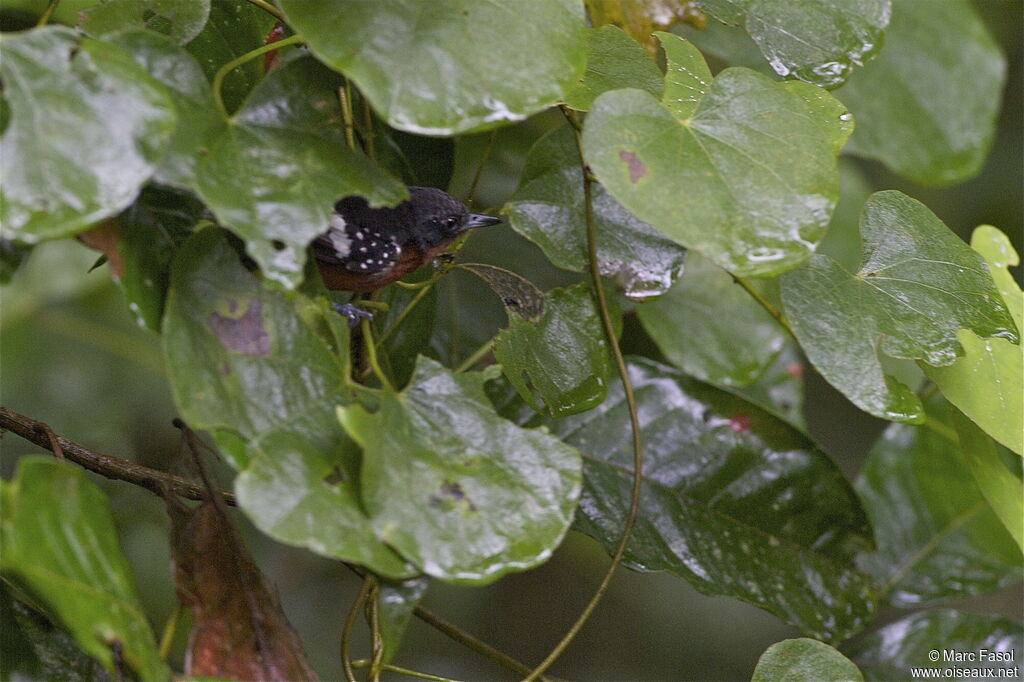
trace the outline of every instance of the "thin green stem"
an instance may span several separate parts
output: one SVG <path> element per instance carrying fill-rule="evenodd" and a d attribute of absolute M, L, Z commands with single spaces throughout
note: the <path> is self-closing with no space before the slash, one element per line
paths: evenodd
<path fill-rule="evenodd" d="M 392 384 L 380 366 L 377 354 L 377 344 L 375 344 L 369 320 L 365 318 L 361 320 L 361 328 L 364 338 L 364 345 L 368 362 L 373 373 L 384 387 L 390 391 L 394 391 Z"/>
<path fill-rule="evenodd" d="M 642 481 L 642 448 L 641 431 L 634 392 L 625 361 L 619 346 L 598 267 L 596 229 L 593 212 L 592 181 L 588 174 L 582 145 L 581 128 L 574 112 L 563 107 L 563 112 L 573 126 L 582 171 L 589 270 L 606 339 L 612 352 L 623 388 L 631 422 L 633 458 L 633 477 L 630 504 L 620 539 L 610 565 L 596 591 L 575 622 L 543 661 L 525 678 L 524 682 L 532 682 L 545 672 L 565 650 L 585 624 L 609 588 L 613 575 L 623 559 L 638 515 Z"/>
<path fill-rule="evenodd" d="M 424 282 L 417 284 L 422 284 L 422 286 L 414 297 L 402 310 L 391 324 L 386 328 L 377 341 L 377 348 L 380 348 L 386 341 L 397 329 L 413 310 L 429 292 L 432 287 L 439 278 L 439 273 Z"/>
<path fill-rule="evenodd" d="M 41 27 L 46 25 L 49 21 L 52 15 L 59 4 L 60 0 L 49 0 L 47 6 L 37 22 L 36 27 Z"/>
<path fill-rule="evenodd" d="M 746 279 L 730 273 L 730 275 L 735 283 L 739 285 L 765 309 L 791 336 L 795 336 L 791 326 L 784 314 L 774 305 Z"/>
<path fill-rule="evenodd" d="M 267 44 L 246 53 L 222 66 L 215 75 L 211 86 L 217 109 L 226 118 L 230 118 L 223 101 L 222 90 L 224 78 L 236 68 L 268 52 L 290 46 L 303 43 L 305 39 L 300 35 L 296 34 L 275 42 Z"/>
<path fill-rule="evenodd" d="M 359 614 L 369 595 L 373 582 L 372 578 L 368 576 L 364 578 L 359 592 L 346 617 L 341 636 L 341 660 L 347 682 L 357 682 L 354 673 L 352 662 L 349 651 L 352 633 Z"/>
<path fill-rule="evenodd" d="M 363 93 L 359 93 L 362 95 L 362 105 L 365 130 L 363 132 L 364 150 L 368 158 L 376 163 L 374 120 L 373 113 L 368 100 Z"/>
<path fill-rule="evenodd" d="M 379 607 L 380 587 L 376 578 L 372 576 L 373 583 L 367 604 L 367 619 L 371 635 L 371 663 L 369 671 L 370 682 L 379 682 L 380 674 L 384 666 L 383 656 L 384 652 L 383 639 L 381 632 Z"/>
<path fill-rule="evenodd" d="M 459 682 L 451 678 L 443 677 L 409 669 L 391 664 L 382 664 L 380 667 L 382 671 L 386 671 L 398 673 L 410 677 L 437 682 Z M 353 668 L 364 668 L 369 667 L 373 662 L 369 659 L 360 659 L 352 662 Z"/>
<path fill-rule="evenodd" d="M 270 3 L 265 0 L 247 0 L 252 4 L 262 9 L 276 18 L 279 22 L 285 22 L 285 18 L 278 8 L 275 7 Z"/>
<path fill-rule="evenodd" d="M 469 189 L 466 196 L 466 204 L 472 206 L 474 196 L 485 165 L 492 151 L 496 138 L 496 130 L 492 130 L 485 148 L 477 167 Z"/>
<path fill-rule="evenodd" d="M 345 140 L 349 149 L 354 151 L 356 148 L 354 119 L 352 107 L 352 93 L 350 81 L 347 78 L 343 87 L 339 88 L 339 95 Z"/>
<path fill-rule="evenodd" d="M 492 351 L 495 342 L 495 338 L 491 338 L 482 345 L 460 364 L 454 371 L 455 375 L 468 370 Z"/>
<path fill-rule="evenodd" d="M 172 613 L 169 617 L 166 623 L 161 637 L 158 654 L 161 660 L 166 662 L 172 645 L 174 640 L 178 624 L 182 614 L 182 608 L 179 602 L 175 607 Z"/>

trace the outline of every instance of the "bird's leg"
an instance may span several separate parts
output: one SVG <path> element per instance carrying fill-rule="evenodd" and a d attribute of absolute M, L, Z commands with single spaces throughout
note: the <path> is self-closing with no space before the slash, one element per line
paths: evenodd
<path fill-rule="evenodd" d="M 347 318 L 349 327 L 354 329 L 359 323 L 360 319 L 373 319 L 373 314 L 359 308 L 352 302 L 346 303 L 332 303 L 331 306 L 334 311 Z"/>

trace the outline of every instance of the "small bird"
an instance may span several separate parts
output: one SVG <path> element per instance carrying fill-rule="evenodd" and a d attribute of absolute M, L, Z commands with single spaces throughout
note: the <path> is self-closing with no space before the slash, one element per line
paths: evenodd
<path fill-rule="evenodd" d="M 471 213 L 463 203 L 441 190 L 427 187 L 409 187 L 409 199 L 393 207 L 371 208 L 365 198 L 355 195 L 342 198 L 335 205 L 328 230 L 313 241 L 313 253 L 327 289 L 359 292 L 372 292 L 396 281 L 433 260 L 457 237 L 467 230 L 499 223 L 501 219 L 493 216 Z M 353 323 L 368 314 L 349 304 L 334 306 Z"/>

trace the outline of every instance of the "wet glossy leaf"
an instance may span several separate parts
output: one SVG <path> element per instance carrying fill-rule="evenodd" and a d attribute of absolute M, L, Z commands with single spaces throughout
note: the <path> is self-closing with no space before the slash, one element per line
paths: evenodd
<path fill-rule="evenodd" d="M 240 471 L 235 487 L 241 507 L 261 530 L 280 541 L 309 548 L 320 554 L 361 563 L 386 576 L 405 577 L 404 563 L 376 539 L 360 506 L 355 481 L 356 462 L 351 447 L 333 414 L 334 406 L 349 400 L 345 391 L 348 350 L 347 328 L 340 317 L 299 294 L 273 292 L 245 269 L 218 229 L 207 229 L 187 241 L 176 254 L 164 321 L 164 345 L 174 397 L 182 418 L 193 428 L 212 430 L 230 464 Z"/>
<path fill-rule="evenodd" d="M 775 360 L 755 383 L 742 387 L 724 387 L 729 391 L 765 409 L 798 428 L 807 431 L 803 414 L 804 398 L 804 377 L 805 365 L 804 360 L 795 341 L 787 340 Z"/>
<path fill-rule="evenodd" d="M 384 581 L 380 583 L 377 598 L 379 611 L 381 635 L 383 640 L 383 650 L 382 661 L 389 662 L 397 652 L 406 628 L 415 608 L 423 598 L 429 585 L 429 580 L 425 578 L 416 578 L 400 582 Z"/>
<path fill-rule="evenodd" d="M 127 30 L 144 28 L 166 36 L 175 43 L 182 45 L 189 42 L 201 32 L 209 17 L 211 0 L 105 0 L 78 12 L 79 26 L 88 36 L 102 39 Z"/>
<path fill-rule="evenodd" d="M 850 152 L 882 161 L 896 172 L 915 181 L 931 185 L 946 185 L 966 180 L 977 173 L 987 155 L 993 138 L 1006 72 L 1006 60 L 969 1 L 955 0 L 940 2 L 916 2 L 912 0 L 895 0 L 892 4 L 892 20 L 885 37 L 885 46 L 880 56 L 855 74 L 838 94 L 858 120 L 858 129 L 847 148 Z"/>
<path fill-rule="evenodd" d="M 711 383 L 740 386 L 749 385 L 758 379 L 778 355 L 786 340 L 785 330 L 751 296 L 735 283 L 729 274 L 696 254 L 690 254 L 684 274 L 667 295 L 636 309 L 643 327 L 670 361 L 689 374 Z"/>
<path fill-rule="evenodd" d="M 71 235 L 125 208 L 133 200 L 144 182 L 152 175 L 169 142 L 176 120 L 173 106 L 163 86 L 133 62 L 126 53 L 111 44 L 83 38 L 69 28 L 51 26 L 3 37 L 0 73 L 4 82 L 4 98 L 10 108 L 10 119 L 0 139 L 0 218 L 7 237 L 29 242 Z"/>
<path fill-rule="evenodd" d="M 930 405 L 926 426 L 890 425 L 872 450 L 856 487 L 872 520 L 878 546 L 877 552 L 863 556 L 863 566 L 883 583 L 882 593 L 894 604 L 905 606 L 931 603 L 996 590 L 1021 578 L 1022 553 L 992 510 L 973 479 L 959 441 L 946 416 L 944 403 Z"/>
<path fill-rule="evenodd" d="M 275 21 L 273 16 L 249 2 L 226 2 L 219 0 L 210 3 L 209 18 L 203 30 L 185 48 L 193 55 L 210 82 L 221 66 L 243 55 L 262 44 Z M 264 75 L 263 62 L 257 58 L 234 69 L 224 80 L 222 93 L 227 111 L 234 111 L 254 86 Z"/>
<path fill-rule="evenodd" d="M 3 575 L 44 604 L 49 614 L 71 632 L 80 647 L 113 673 L 115 665 L 114 647 L 119 648 L 121 659 L 144 680 L 167 680 L 171 673 L 158 655 L 156 643 L 138 596 L 128 561 L 123 555 L 106 496 L 86 478 L 84 470 L 56 459 L 38 456 L 21 458 L 13 481 L 0 483 L 4 512 L 0 566 Z"/>
<path fill-rule="evenodd" d="M 583 137 L 587 161 L 609 192 L 629 210 L 681 244 L 699 251 L 720 266 L 742 275 L 777 274 L 804 262 L 823 233 L 838 196 L 835 141 L 847 124 L 836 116 L 834 121 L 818 120 L 824 108 L 820 99 L 812 108 L 804 95 L 745 68 L 729 68 L 707 83 L 707 67 L 690 44 L 671 34 L 659 34 L 668 55 L 669 85 L 661 102 L 642 90 L 621 90 L 604 93 L 595 102 L 587 118 Z"/>
<path fill-rule="evenodd" d="M 835 465 L 802 434 L 753 404 L 650 361 L 632 360 L 630 373 L 636 393 L 644 443 L 644 483 L 637 526 L 626 554 L 626 563 L 640 570 L 671 572 L 687 580 L 702 593 L 735 597 L 769 611 L 819 638 L 842 639 L 863 628 L 873 609 L 869 579 L 852 568 L 852 555 L 871 543 L 868 521 L 852 490 Z M 610 552 L 617 544 L 630 499 L 632 456 L 629 420 L 621 388 L 615 383 L 603 405 L 587 413 L 550 422 L 553 431 L 584 454 L 584 490 L 575 527 L 599 540 Z"/>
<path fill-rule="evenodd" d="M 560 101 L 583 73 L 586 54 L 582 5 L 572 0 L 520 0 L 515 3 L 481 3 L 470 0 L 403 0 L 387 3 L 356 3 L 334 0 L 313 3 L 302 0 L 280 0 L 289 25 L 304 36 L 310 48 L 322 61 L 351 78 L 390 126 L 410 132 L 437 135 L 452 135 L 523 119 Z M 400 37 L 401 49 L 395 49 L 394 37 Z M 387 40 L 370 39 L 366 36 L 382 36 Z"/>
<path fill-rule="evenodd" d="M 503 210 L 515 230 L 538 245 L 555 266 L 583 273 L 587 268 L 585 208 L 579 155 L 572 128 L 565 126 L 545 135 L 531 149 L 517 190 Z M 627 297 L 638 300 L 663 294 L 682 273 L 686 250 L 637 218 L 609 195 L 600 184 L 593 185 L 593 208 L 598 247 L 598 262 L 601 275 L 620 280 Z"/>
<path fill-rule="evenodd" d="M 374 528 L 381 538 L 429 575 L 454 582 L 487 583 L 509 572 L 527 569 L 546 560 L 565 534 L 578 500 L 580 485 L 580 454 L 541 429 L 524 429 L 497 416 L 482 387 L 495 372 L 453 374 L 433 360 L 421 357 L 409 386 L 402 393 L 381 392 L 379 409 L 371 414 L 361 406 L 339 407 L 338 414 L 347 431 L 364 449 L 360 475 L 363 498 Z"/>
<path fill-rule="evenodd" d="M 943 669 L 954 667 L 966 678 L 986 676 L 982 670 L 1019 665 L 1020 652 L 1024 643 L 1024 628 L 1021 624 L 1000 616 L 949 610 L 932 610 L 915 614 L 890 624 L 860 640 L 846 649 L 848 654 L 858 665 L 868 680 L 881 682 L 898 679 L 906 679 L 912 668 L 933 669 L 919 676 L 941 679 Z M 983 650 L 1006 658 L 1013 656 L 1014 664 L 996 660 L 951 663 L 942 657 L 943 652 L 979 653 Z M 936 652 L 941 660 L 932 660 Z"/>
<path fill-rule="evenodd" d="M 964 356 L 947 367 L 922 366 L 927 376 L 938 385 L 944 396 L 998 441 L 1019 454 L 1024 455 L 1024 360 L 1021 347 L 1004 338 L 982 339 L 965 330 L 959 330 L 956 337 L 964 349 Z M 1024 329 L 1024 295 L 1008 267 L 1019 265 L 1019 257 L 1007 236 L 993 226 L 980 226 L 973 232 L 971 246 L 985 258 L 996 286 L 1019 330 Z"/>
<path fill-rule="evenodd" d="M 1019 463 L 1015 472 L 1008 468 L 991 438 L 954 407 L 950 406 L 950 416 L 956 430 L 967 465 L 978 487 L 1004 526 L 1014 538 L 1019 548 L 1024 552 L 1024 484 L 1021 479 Z"/>
<path fill-rule="evenodd" d="M 610 24 L 620 27 L 634 39 L 642 44 L 652 56 L 656 55 L 659 46 L 653 32 L 667 30 L 679 22 L 685 22 L 703 29 L 708 21 L 694 0 L 583 0 L 592 26 Z"/>
<path fill-rule="evenodd" d="M 592 408 L 604 400 L 613 367 L 612 360 L 596 305 L 591 295 L 588 283 L 581 283 L 568 288 L 551 290 L 545 297 L 543 312 L 535 322 L 514 314 L 509 314 L 509 326 L 496 337 L 493 352 L 505 375 L 525 400 L 538 411 L 544 410 L 556 417 L 582 412 Z"/>
<path fill-rule="evenodd" d="M 894 358 L 920 359 L 933 366 L 950 365 L 964 351 L 956 336 L 957 328 L 965 327 L 984 337 L 998 336 L 1016 340 L 1017 332 L 1012 318 L 1003 304 L 982 257 L 967 247 L 924 205 L 896 191 L 877 192 L 866 202 L 861 222 L 864 260 L 859 272 L 851 273 L 827 256 L 817 255 L 804 267 L 781 278 L 784 306 L 798 341 L 820 373 L 855 404 L 871 414 L 895 421 L 918 422 L 923 418 L 920 402 L 911 389 L 883 373 L 878 351 Z"/>
<path fill-rule="evenodd" d="M 838 87 L 844 83 L 855 66 L 860 66 L 874 57 L 882 47 L 883 34 L 890 20 L 890 0 L 697 0 L 701 8 L 722 22 L 737 25 L 742 23 L 776 73 L 783 76 L 793 76 L 809 83 L 828 88 Z"/>
<path fill-rule="evenodd" d="M 633 39 L 616 26 L 607 25 L 587 30 L 587 59 L 585 73 L 579 82 L 565 94 L 565 103 L 571 108 L 583 111 L 589 109 L 595 98 L 606 91 L 623 88 L 638 88 L 646 91 L 657 97 L 661 95 L 664 85 L 661 72 L 649 54 Z"/>
<path fill-rule="evenodd" d="M 813 639 L 800 638 L 781 641 L 768 648 L 758 661 L 751 682 L 863 682 L 864 678 L 857 666 L 831 646 Z"/>
<path fill-rule="evenodd" d="M 136 62 L 166 87 L 178 114 L 177 124 L 166 155 L 156 169 L 155 179 L 160 182 L 184 188 L 196 188 L 195 176 L 200 158 L 206 154 L 217 138 L 225 132 L 226 123 L 216 109 L 210 87 L 199 65 L 190 54 L 167 39 L 146 31 L 131 31 L 108 39 L 130 54 Z"/>
<path fill-rule="evenodd" d="M 337 94 L 338 78 L 310 57 L 293 59 L 273 71 L 258 85 L 198 166 L 197 189 L 220 222 L 247 240 L 247 250 L 268 276 L 292 288 L 300 281 L 308 243 L 327 228 L 334 203 L 344 195 L 361 194 L 373 204 L 396 203 L 404 197 L 405 187 L 382 173 L 363 156 L 348 149 L 344 141 Z"/>

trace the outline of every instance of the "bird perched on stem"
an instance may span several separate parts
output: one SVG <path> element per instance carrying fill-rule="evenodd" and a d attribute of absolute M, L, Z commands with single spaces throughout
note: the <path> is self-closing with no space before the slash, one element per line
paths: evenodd
<path fill-rule="evenodd" d="M 471 213 L 463 203 L 441 190 L 427 187 L 409 187 L 409 198 L 394 207 L 371 208 L 365 198 L 353 195 L 341 199 L 335 205 L 328 230 L 313 241 L 313 254 L 327 289 L 359 292 L 372 292 L 396 281 L 433 260 L 457 237 L 468 230 L 498 223 L 501 219 L 493 216 Z M 354 324 L 359 317 L 369 315 L 348 304 L 334 306 Z"/>

